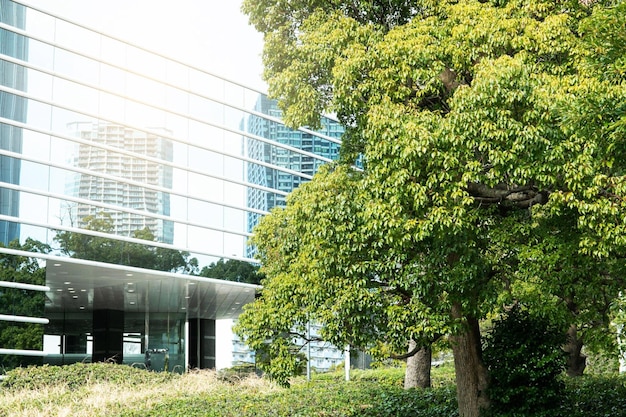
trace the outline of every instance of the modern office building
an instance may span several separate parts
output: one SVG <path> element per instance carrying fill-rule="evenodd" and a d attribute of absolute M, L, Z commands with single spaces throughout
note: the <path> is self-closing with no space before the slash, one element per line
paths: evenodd
<path fill-rule="evenodd" d="M 23 97 L 0 94 L 0 117 L 9 119 L 19 122 L 25 122 L 27 101 Z M 23 59 L 28 55 L 28 40 L 9 31 L 1 31 L 0 36 L 0 53 Z M 25 69 L 10 62 L 0 61 L 0 79 L 3 85 L 22 91 L 26 89 Z M 24 8 L 7 0 L 0 0 L 0 20 L 18 28 L 24 28 L 25 22 L 25 12 Z M 22 145 L 21 130 L 9 125 L 1 124 L 0 129 L 0 149 L 12 152 L 20 153 Z M 0 155 L 0 181 L 15 184 L 19 184 L 21 164 L 19 160 Z M 0 214 L 16 217 L 19 213 L 19 191 L 1 188 L 0 193 Z M 0 220 L 0 243 L 6 244 L 19 237 L 19 224 Z"/>
<path fill-rule="evenodd" d="M 0 103 L 11 111 L 0 115 L 2 175 L 0 182 L 3 209 L 0 220 L 19 231 L 20 243 L 29 238 L 49 245 L 49 251 L 0 247 L 0 258 L 20 256 L 36 259 L 45 272 L 45 282 L 32 285 L 11 277 L 0 282 L 0 298 L 10 290 L 45 295 L 45 311 L 42 316 L 15 313 L 17 307 L 0 301 L 0 323 L 30 324 L 43 327 L 42 349 L 20 349 L 5 344 L 0 347 L 0 362 L 4 355 L 40 357 L 45 364 L 108 359 L 159 369 L 183 370 L 189 367 L 214 367 L 216 359 L 216 320 L 236 318 L 244 304 L 254 299 L 257 286 L 182 273 L 184 268 L 162 266 L 170 255 L 184 255 L 197 260 L 200 267 L 223 258 L 254 262 L 246 253 L 250 216 L 264 216 L 269 206 L 257 202 L 280 201 L 296 185 L 309 179 L 317 166 L 333 158 L 329 149 L 339 146 L 336 134 L 298 130 L 311 144 L 305 151 L 304 142 L 279 140 L 271 131 L 291 132 L 281 122 L 261 92 L 92 29 L 20 0 L 0 0 L 1 68 Z M 5 192 L 14 196 L 19 211 L 4 210 Z M 290 161 L 301 160 L 303 165 L 285 165 L 265 155 L 280 155 Z M 153 240 L 130 232 L 146 227 L 152 230 Z M 18 176 L 4 177 L 4 166 L 18 166 Z M 270 126 L 267 130 L 252 128 L 242 120 Z M 17 46 L 5 48 L 5 38 Z M 253 174 L 258 169 L 267 175 Z"/>

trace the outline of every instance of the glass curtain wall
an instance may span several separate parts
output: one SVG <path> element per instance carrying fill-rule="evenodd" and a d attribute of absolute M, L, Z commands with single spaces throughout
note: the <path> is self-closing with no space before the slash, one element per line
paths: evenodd
<path fill-rule="evenodd" d="M 1 149 L 3 158 L 20 163 L 22 174 L 17 185 L 3 179 L 1 187 L 20 193 L 19 216 L 9 216 L 25 230 L 20 234 L 53 244 L 56 232 L 70 229 L 87 234 L 89 218 L 104 212 L 111 216 L 111 239 L 133 238 L 133 231 L 147 227 L 155 234 L 155 240 L 196 255 L 221 258 L 242 257 L 249 232 L 247 217 L 249 213 L 265 214 L 268 207 L 249 207 L 249 194 L 252 190 L 267 200 L 281 201 L 292 188 L 309 179 L 319 165 L 335 158 L 341 130 L 327 134 L 305 131 L 292 131 L 283 125 L 275 105 L 259 92 L 50 15 L 6 0 L 2 0 L 4 11 L 7 4 L 23 8 L 22 28 L 9 19 L 1 23 L 0 35 L 28 48 L 4 48 L 0 56 L 2 65 L 10 65 L 23 81 L 18 85 L 3 79 L 0 92 L 5 100 L 21 101 L 21 117 L 0 117 L 1 127 L 19 129 L 22 134 L 22 152 Z M 245 174 L 260 168 L 269 175 Z M 267 180 L 268 175 L 280 179 L 280 184 Z M 14 136 L 5 135 L 13 142 L 19 142 Z M 259 147 L 265 148 L 265 152 L 252 151 Z"/>
<path fill-rule="evenodd" d="M 252 226 L 275 204 L 280 204 L 291 189 L 310 179 L 320 165 L 336 158 L 342 130 L 336 121 L 326 119 L 324 132 L 286 129 L 274 104 L 259 92 L 184 63 L 93 30 L 18 1 L 0 0 L 0 204 L 0 228 L 4 247 L 0 247 L 0 257 L 32 256 L 38 269 L 50 268 L 50 259 L 67 257 L 179 273 L 195 273 L 181 262 L 153 262 L 178 254 L 197 259 L 199 268 L 223 258 L 255 262 L 246 245 Z M 96 317 L 92 304 L 82 304 L 83 310 L 54 309 L 51 289 L 41 280 L 33 287 L 19 289 L 28 295 L 47 293 L 46 315 L 52 317 L 46 342 L 62 355 L 84 355 L 90 352 Z M 158 318 L 127 313 L 119 319 L 125 357 L 145 361 L 146 338 L 156 338 L 148 344 L 156 349 L 168 347 L 170 368 L 182 364 L 174 352 L 183 352 L 180 311 Z M 24 313 L 7 306 L 1 314 L 40 317 L 39 309 Z M 158 351 L 153 353 L 152 366 L 163 367 Z M 27 245 L 28 238 L 43 245 Z M 70 317 L 73 333 L 66 332 Z M 13 248 L 7 248 L 10 240 L 16 240 Z M 18 279 L 16 274 L 2 285 Z"/>

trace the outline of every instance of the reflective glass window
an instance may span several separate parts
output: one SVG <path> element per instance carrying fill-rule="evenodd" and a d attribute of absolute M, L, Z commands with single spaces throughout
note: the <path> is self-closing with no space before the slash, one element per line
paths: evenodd
<path fill-rule="evenodd" d="M 126 50 L 127 52 L 127 66 L 129 70 L 139 73 L 148 77 L 157 79 L 158 80 L 162 80 L 165 76 L 165 68 L 166 64 L 164 59 L 134 46 L 127 46 Z"/>
<path fill-rule="evenodd" d="M 26 73 L 28 91 L 29 93 L 45 100 L 49 100 L 52 99 L 52 93 L 53 77 L 50 75 L 36 70 L 28 69 Z"/>
<path fill-rule="evenodd" d="M 49 135 L 26 129 L 22 129 L 22 141 L 23 154 L 44 160 L 47 160 L 50 156 L 50 139 Z"/>
<path fill-rule="evenodd" d="M 140 101 L 148 105 L 159 107 L 165 107 L 167 103 L 165 89 L 162 84 L 144 77 L 129 73 L 126 73 L 126 90 L 125 95 L 135 100 Z"/>
<path fill-rule="evenodd" d="M 67 48 L 89 56 L 97 55 L 98 47 L 100 44 L 100 35 L 95 32 L 85 29 L 59 19 L 57 19 L 55 31 L 55 41 L 59 44 L 63 45 Z"/>
<path fill-rule="evenodd" d="M 186 90 L 189 89 L 189 73 L 190 69 L 187 67 L 171 60 L 167 60 L 164 64 L 165 64 L 166 74 L 165 81 L 170 84 L 174 85 Z M 160 64 L 163 66 L 163 63 Z"/>
<path fill-rule="evenodd" d="M 47 39 L 54 39 L 54 34 L 56 23 L 56 19 L 53 17 L 46 14 L 30 8 L 27 8 L 26 21 L 26 29 L 30 34 Z"/>
<path fill-rule="evenodd" d="M 109 63 L 114 66 L 118 66 L 123 68 L 126 67 L 127 45 L 118 41 L 102 35 L 100 45 L 100 54 L 102 61 Z"/>
<path fill-rule="evenodd" d="M 89 114 L 97 114 L 99 107 L 98 91 L 95 89 L 83 86 L 77 83 L 58 78 L 55 78 L 53 84 L 53 101 L 58 105 Z"/>
<path fill-rule="evenodd" d="M 190 90 L 195 92 L 201 95 L 216 99 L 222 99 L 224 96 L 224 88 L 225 81 L 217 77 L 205 73 L 195 69 L 189 69 Z"/>
<path fill-rule="evenodd" d="M 32 39 L 28 39 L 28 62 L 33 65 L 52 71 L 53 70 L 54 56 L 54 47 L 48 44 Z"/>

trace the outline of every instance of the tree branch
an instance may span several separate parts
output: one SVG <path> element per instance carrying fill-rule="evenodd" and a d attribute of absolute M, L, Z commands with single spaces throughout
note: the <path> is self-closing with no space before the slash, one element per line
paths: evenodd
<path fill-rule="evenodd" d="M 474 199 L 477 203 L 486 205 L 501 204 L 505 206 L 520 208 L 528 208 L 536 204 L 546 204 L 548 197 L 548 191 L 540 191 L 532 185 L 519 187 L 498 186 L 494 187 L 489 187 L 480 183 L 469 183 L 466 190 Z"/>
<path fill-rule="evenodd" d="M 290 337 L 291 337 L 295 336 L 300 338 L 307 342 L 307 343 L 314 342 L 322 342 L 325 340 L 319 337 L 313 337 L 309 338 L 305 335 L 297 332 L 291 331 L 287 333 Z"/>
<path fill-rule="evenodd" d="M 392 353 L 390 354 L 390 358 L 398 360 L 403 360 L 413 356 L 417 354 L 421 349 L 425 348 L 428 344 L 432 344 L 442 337 L 442 335 L 440 334 L 435 334 L 437 335 L 433 336 L 432 340 L 426 340 L 427 344 L 421 343 L 423 344 L 416 344 L 415 348 L 408 352 L 404 354 L 396 354 Z"/>

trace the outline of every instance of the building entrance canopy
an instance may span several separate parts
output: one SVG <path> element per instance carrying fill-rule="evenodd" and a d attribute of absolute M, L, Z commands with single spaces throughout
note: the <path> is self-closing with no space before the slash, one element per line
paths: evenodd
<path fill-rule="evenodd" d="M 241 312 L 242 306 L 253 300 L 258 286 L 234 282 L 75 259 L 55 258 L 46 259 L 46 316 L 49 320 L 44 337 L 44 362 L 52 364 L 64 364 L 81 361 L 96 361 L 111 360 L 156 370 L 182 370 L 190 368 L 214 368 L 216 364 L 216 333 L 215 320 L 236 318 Z"/>
<path fill-rule="evenodd" d="M 200 277 L 80 260 L 69 259 L 61 261 L 47 260 L 46 277 L 46 285 L 50 288 L 46 300 L 46 313 L 66 313 L 106 309 L 113 309 L 128 312 L 173 313 L 185 313 L 189 318 L 212 319 L 227 319 L 236 318 L 241 312 L 242 306 L 254 299 L 254 295 L 259 286 L 217 279 Z"/>

